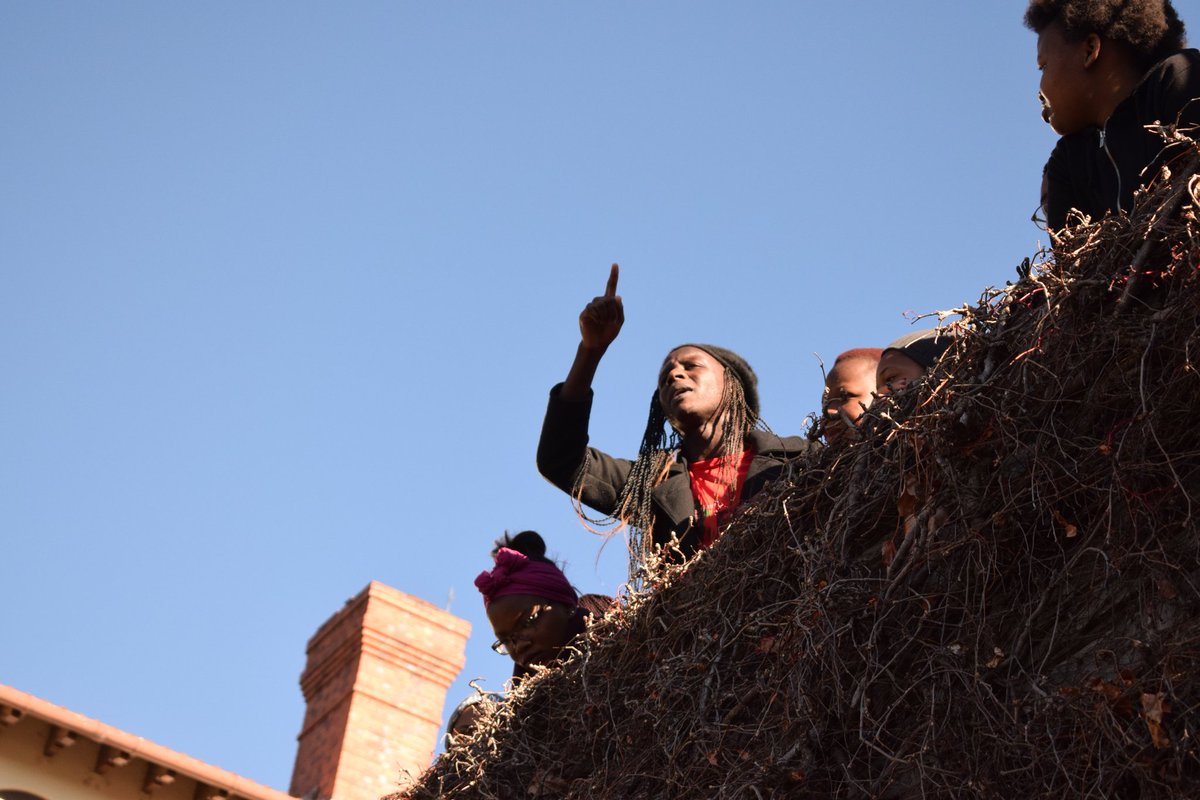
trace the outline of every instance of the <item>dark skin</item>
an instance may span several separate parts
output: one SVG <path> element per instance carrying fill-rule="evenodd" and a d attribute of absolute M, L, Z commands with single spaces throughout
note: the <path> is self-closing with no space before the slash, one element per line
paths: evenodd
<path fill-rule="evenodd" d="M 925 375 L 926 371 L 922 365 L 898 350 L 885 350 L 878 364 L 876 378 L 878 396 L 886 396 L 895 392 L 903 391 L 912 382 L 917 380 Z"/>
<path fill-rule="evenodd" d="M 1037 38 L 1037 66 L 1041 73 L 1040 90 L 1044 104 L 1043 116 L 1060 135 L 1076 133 L 1090 126 L 1102 127 L 1117 106 L 1132 93 L 1141 79 L 1142 71 L 1128 49 L 1120 43 L 1092 33 L 1076 41 L 1068 40 L 1061 22 L 1055 22 L 1045 28 Z"/>
<path fill-rule="evenodd" d="M 725 367 L 705 351 L 692 347 L 682 347 L 669 353 L 663 363 L 658 382 L 659 400 L 672 424 L 681 435 L 683 456 L 689 461 L 703 460 L 719 454 L 723 433 L 720 401 L 724 389 Z M 620 267 L 613 263 L 604 294 L 595 298 L 585 306 L 579 317 L 581 340 L 575 357 L 559 396 L 565 400 L 583 400 L 587 398 L 599 364 L 608 348 L 617 337 L 624 322 L 623 302 L 616 292 Z"/>
<path fill-rule="evenodd" d="M 696 347 L 684 346 L 670 352 L 664 360 L 659 376 L 658 385 L 659 401 L 673 427 L 681 433 L 683 454 L 690 461 L 707 459 L 718 455 L 724 432 L 722 406 L 725 383 L 725 367 L 707 352 Z"/>
<path fill-rule="evenodd" d="M 531 595 L 508 595 L 494 599 L 487 607 L 486 612 L 496 637 L 507 644 L 510 656 L 514 662 L 523 667 L 553 662 L 571 637 L 568 626 L 569 620 L 575 612 L 575 608 L 562 603 Z M 536 621 L 529 625 L 530 616 L 536 611 Z"/>
<path fill-rule="evenodd" d="M 470 735 L 474 730 L 483 710 L 478 702 L 463 710 L 455 721 L 453 727 L 447 731 L 456 740 L 460 737 L 465 737 Z"/>
<path fill-rule="evenodd" d="M 837 362 L 826 379 L 824 403 L 824 409 L 827 421 L 824 432 L 828 443 L 835 446 L 855 437 L 855 427 L 865 411 L 871 404 L 876 388 L 877 361 L 866 358 L 853 358 Z"/>

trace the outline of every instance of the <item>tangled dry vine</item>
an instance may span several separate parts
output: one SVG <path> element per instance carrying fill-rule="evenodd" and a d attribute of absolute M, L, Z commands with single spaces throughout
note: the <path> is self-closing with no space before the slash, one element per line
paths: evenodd
<path fill-rule="evenodd" d="M 1200 697 L 1200 485 L 1200 234 L 1198 180 L 1184 170 L 1141 197 L 1133 214 L 1069 228 L 1008 287 L 986 291 L 977 304 L 956 310 L 956 347 L 922 389 L 877 403 L 866 420 L 862 442 L 797 463 L 793 473 L 743 511 L 719 544 L 685 566 L 656 565 L 653 586 L 596 626 L 566 664 L 533 677 L 403 795 L 409 798 L 764 798 L 775 797 L 1179 798 L 1200 796 L 1197 714 Z"/>

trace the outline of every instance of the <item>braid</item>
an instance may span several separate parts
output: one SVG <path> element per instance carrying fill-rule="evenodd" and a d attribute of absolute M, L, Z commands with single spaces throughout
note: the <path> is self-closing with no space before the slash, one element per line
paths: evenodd
<path fill-rule="evenodd" d="M 742 452 L 744 449 L 745 437 L 759 422 L 758 416 L 748 405 L 742 383 L 733 375 L 731 370 L 727 370 L 724 386 L 720 412 L 723 416 L 722 439 L 716 455 L 728 455 Z"/>
<path fill-rule="evenodd" d="M 679 432 L 672 427 L 655 391 L 651 399 L 647 422 L 639 449 L 628 476 L 617 497 L 615 512 L 610 516 L 591 518 L 583 511 L 581 499 L 584 479 L 587 469 L 587 456 L 576 474 L 571 493 L 577 514 L 589 529 L 599 533 L 592 526 L 616 525 L 629 527 L 631 531 L 629 542 L 631 582 L 637 583 L 654 548 L 653 533 L 654 518 L 653 491 L 665 479 L 680 450 L 681 440 Z M 743 385 L 734 371 L 727 368 L 718 418 L 722 420 L 722 438 L 715 455 L 720 456 L 743 452 L 747 434 L 756 427 L 763 427 L 760 418 L 747 402 Z M 722 477 L 733 486 L 737 479 L 737 463 L 731 462 L 725 466 L 729 474 Z"/>
<path fill-rule="evenodd" d="M 654 519 L 652 502 L 654 489 L 666 476 L 679 451 L 680 439 L 678 432 L 671 428 L 668 435 L 668 421 L 656 391 L 652 397 L 647 422 L 637 456 L 625 483 L 618 494 L 615 517 L 630 526 L 630 576 L 635 576 L 643 566 L 653 546 L 652 532 Z"/>
<path fill-rule="evenodd" d="M 651 399 L 647 422 L 637 457 L 634 461 L 629 474 L 617 497 L 615 512 L 611 516 L 591 517 L 584 511 L 581 498 L 590 452 L 585 453 L 585 458 L 576 474 L 571 493 L 576 513 L 588 530 L 608 537 L 626 526 L 630 526 L 630 578 L 635 580 L 652 545 L 653 512 L 652 503 L 652 491 L 665 477 L 679 450 L 680 438 L 674 429 L 667 433 L 667 418 L 655 391 Z M 613 530 L 603 531 L 596 528 L 616 525 Z"/>

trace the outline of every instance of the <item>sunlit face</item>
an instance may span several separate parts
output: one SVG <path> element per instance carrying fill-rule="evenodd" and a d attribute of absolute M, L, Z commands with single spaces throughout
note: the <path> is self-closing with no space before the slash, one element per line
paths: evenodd
<path fill-rule="evenodd" d="M 698 427 L 716 416 L 721 408 L 725 384 L 725 367 L 714 357 L 705 351 L 695 347 L 686 346 L 677 349 L 668 354 L 659 373 L 658 388 L 659 401 L 668 418 L 679 427 L 685 430 Z"/>
<path fill-rule="evenodd" d="M 912 382 L 922 377 L 925 373 L 925 368 L 899 350 L 886 350 L 880 358 L 876 374 L 877 394 L 883 396 L 902 391 Z"/>
<path fill-rule="evenodd" d="M 1092 34 L 1077 42 L 1068 41 L 1061 24 L 1056 22 L 1044 29 L 1037 39 L 1037 64 L 1041 74 L 1040 89 L 1045 105 L 1043 116 L 1057 133 L 1064 135 L 1078 132 L 1089 126 L 1104 122 L 1095 118 L 1096 92 L 1092 85 L 1092 75 L 1089 69 L 1099 44 L 1099 38 Z"/>
<path fill-rule="evenodd" d="M 853 428 L 871 403 L 876 389 L 876 362 L 869 358 L 855 358 L 837 362 L 827 376 L 824 393 L 825 437 L 829 444 L 836 445 L 853 433 Z"/>
<path fill-rule="evenodd" d="M 518 665 L 525 667 L 536 664 L 545 664 L 554 661 L 561 650 L 571 639 L 568 624 L 574 609 L 565 604 L 530 595 L 508 595 L 493 600 L 487 607 L 487 615 L 499 644 Z"/>

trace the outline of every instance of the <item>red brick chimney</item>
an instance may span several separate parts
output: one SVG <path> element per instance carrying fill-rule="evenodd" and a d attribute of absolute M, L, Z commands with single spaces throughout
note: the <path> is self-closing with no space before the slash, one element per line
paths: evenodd
<path fill-rule="evenodd" d="M 446 691 L 464 665 L 469 622 L 374 580 L 319 629 L 307 645 L 307 664 L 300 681 L 307 706 L 289 794 L 314 800 L 375 800 L 397 789 L 399 784 L 420 774 L 431 762 L 442 717 Z"/>

